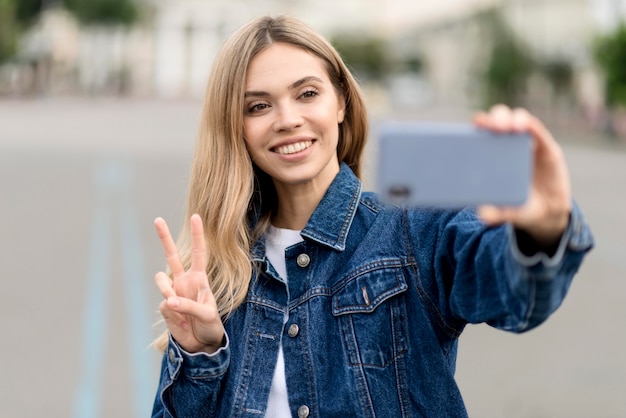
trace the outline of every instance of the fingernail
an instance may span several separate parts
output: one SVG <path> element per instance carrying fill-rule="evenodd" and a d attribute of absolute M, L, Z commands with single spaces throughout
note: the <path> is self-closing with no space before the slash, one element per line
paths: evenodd
<path fill-rule="evenodd" d="M 168 305 L 173 308 L 178 308 L 179 304 L 179 299 L 175 297 L 170 297 L 168 300 Z"/>

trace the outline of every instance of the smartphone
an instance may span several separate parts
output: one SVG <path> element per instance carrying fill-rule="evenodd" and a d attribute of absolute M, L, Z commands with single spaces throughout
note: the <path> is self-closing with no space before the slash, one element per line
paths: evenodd
<path fill-rule="evenodd" d="M 377 189 L 383 200 L 403 206 L 451 207 L 456 208 L 486 204 L 505 206 L 519 206 L 527 200 L 532 174 L 532 141 L 529 133 L 497 133 L 467 124 L 404 122 L 388 122 L 381 125 L 379 135 Z"/>

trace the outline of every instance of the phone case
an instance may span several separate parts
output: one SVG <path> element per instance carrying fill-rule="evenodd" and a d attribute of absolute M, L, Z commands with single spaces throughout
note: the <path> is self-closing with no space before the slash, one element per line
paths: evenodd
<path fill-rule="evenodd" d="M 467 124 L 440 124 L 409 122 L 385 123 L 380 130 L 379 141 L 377 188 L 383 199 L 398 205 L 409 206 L 459 207 L 489 204 L 504 206 L 517 206 L 523 204 L 527 198 L 532 174 L 531 137 L 526 133 L 495 133 Z"/>

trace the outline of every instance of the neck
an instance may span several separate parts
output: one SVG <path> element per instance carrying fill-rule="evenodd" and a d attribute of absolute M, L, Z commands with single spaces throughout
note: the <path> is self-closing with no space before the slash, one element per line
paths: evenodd
<path fill-rule="evenodd" d="M 324 196 L 334 177 L 329 181 L 318 181 L 308 182 L 303 184 L 289 185 L 275 183 L 278 200 L 278 212 L 272 221 L 272 224 L 277 227 L 295 230 L 303 230 L 311 216 Z"/>
<path fill-rule="evenodd" d="M 291 187 L 285 188 L 277 185 L 278 203 L 278 212 L 272 221 L 275 227 L 297 230 L 303 230 L 309 219 L 321 200 L 326 190 L 315 187 Z"/>

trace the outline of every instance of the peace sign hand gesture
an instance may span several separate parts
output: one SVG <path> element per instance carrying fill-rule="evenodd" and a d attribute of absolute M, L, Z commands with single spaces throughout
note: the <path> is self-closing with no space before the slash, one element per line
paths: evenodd
<path fill-rule="evenodd" d="M 176 246 L 165 221 L 161 218 L 157 218 L 154 223 L 165 253 L 166 260 L 171 272 L 172 280 L 165 272 L 159 272 L 155 277 L 156 283 L 164 298 L 160 305 L 160 311 L 172 336 L 184 350 L 191 353 L 204 352 L 211 354 L 217 351 L 223 344 L 225 334 L 215 299 L 209 285 L 206 273 L 207 257 L 202 221 L 199 215 L 195 214 L 190 218 L 191 230 L 191 266 L 186 272 L 182 263 Z"/>

